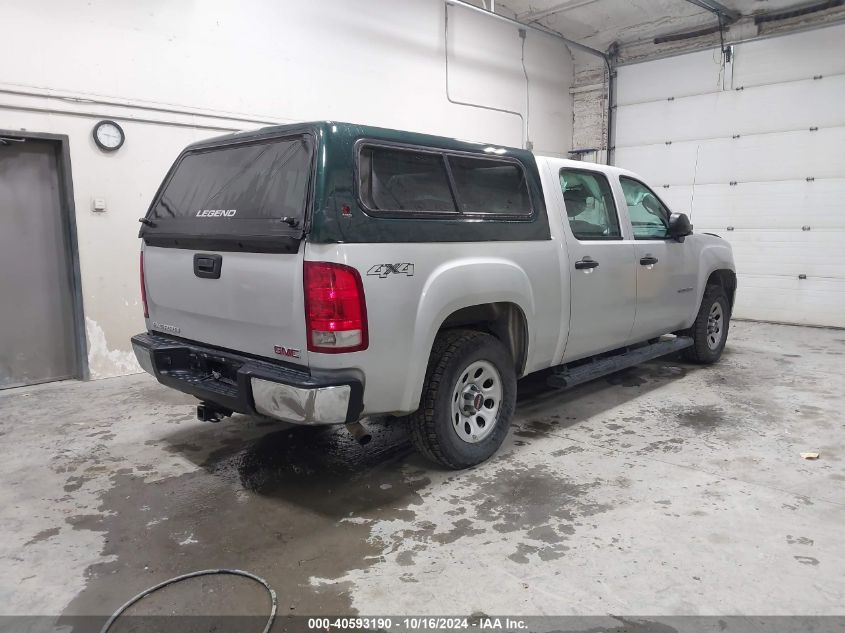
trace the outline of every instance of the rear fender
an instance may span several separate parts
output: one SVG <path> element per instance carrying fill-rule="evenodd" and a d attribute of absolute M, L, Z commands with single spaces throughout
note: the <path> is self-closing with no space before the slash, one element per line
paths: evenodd
<path fill-rule="evenodd" d="M 434 340 L 442 325 L 451 314 L 463 308 L 489 303 L 508 302 L 515 304 L 522 310 L 529 334 L 535 330 L 535 302 L 529 277 L 522 268 L 511 261 L 497 258 L 474 257 L 445 263 L 437 267 L 426 281 L 417 308 L 411 359 L 413 359 L 408 373 L 403 399 L 403 410 L 413 411 L 419 406 L 426 370 Z M 531 355 L 532 340 L 529 335 L 527 356 Z"/>

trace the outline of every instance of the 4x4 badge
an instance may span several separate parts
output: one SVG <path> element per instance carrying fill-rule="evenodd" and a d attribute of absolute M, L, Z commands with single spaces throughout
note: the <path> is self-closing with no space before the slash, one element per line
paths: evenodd
<path fill-rule="evenodd" d="M 372 266 L 367 272 L 367 276 L 379 276 L 382 280 L 391 274 L 403 274 L 409 276 L 414 276 L 414 264 L 410 263 L 397 263 L 395 264 L 380 264 Z"/>

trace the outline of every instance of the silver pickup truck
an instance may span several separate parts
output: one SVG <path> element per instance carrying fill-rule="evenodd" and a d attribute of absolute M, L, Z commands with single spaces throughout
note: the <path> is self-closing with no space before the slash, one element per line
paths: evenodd
<path fill-rule="evenodd" d="M 215 421 L 236 411 L 305 425 L 344 424 L 363 442 L 368 436 L 358 420 L 378 413 L 402 416 L 410 426 L 415 444 L 424 455 L 450 468 L 465 468 L 491 457 L 506 436 L 515 407 L 517 378 L 547 369 L 551 385 L 564 388 L 676 350 L 699 363 L 715 363 L 724 348 L 737 284 L 730 244 L 717 236 L 694 233 L 687 215 L 672 212 L 638 176 L 623 169 L 535 155 L 525 150 L 329 121 L 268 128 L 211 139 L 187 147 L 170 170 L 142 221 L 141 281 L 147 332 L 131 338 L 140 365 L 165 385 L 199 398 L 198 417 Z"/>

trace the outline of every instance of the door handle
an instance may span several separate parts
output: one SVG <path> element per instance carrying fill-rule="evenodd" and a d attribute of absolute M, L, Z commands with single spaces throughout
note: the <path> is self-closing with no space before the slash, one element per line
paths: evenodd
<path fill-rule="evenodd" d="M 215 254 L 202 254 L 198 253 L 194 255 L 193 265 L 194 263 L 194 273 L 197 277 L 213 279 L 219 279 L 221 275 L 222 261 L 222 256 Z"/>
<path fill-rule="evenodd" d="M 585 258 L 575 262 L 575 268 L 580 270 L 585 269 L 590 269 L 595 268 L 599 266 L 599 262 L 596 261 L 589 258 Z"/>
<path fill-rule="evenodd" d="M 651 265 L 658 263 L 658 259 L 655 257 L 649 255 L 649 256 L 642 257 L 639 261 L 640 261 L 640 265 L 646 266 Z"/>

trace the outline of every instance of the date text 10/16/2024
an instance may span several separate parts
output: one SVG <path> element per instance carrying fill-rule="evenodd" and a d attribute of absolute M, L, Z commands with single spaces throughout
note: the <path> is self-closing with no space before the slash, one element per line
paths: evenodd
<path fill-rule="evenodd" d="M 308 629 L 324 631 L 337 630 L 379 630 L 386 631 L 395 630 L 399 631 L 408 630 L 442 631 L 459 630 L 502 631 L 513 632 L 527 629 L 527 623 L 523 620 L 516 618 L 506 618 L 482 616 L 469 618 L 465 617 L 403 617 L 399 618 L 379 617 L 325 618 L 308 618 Z"/>

